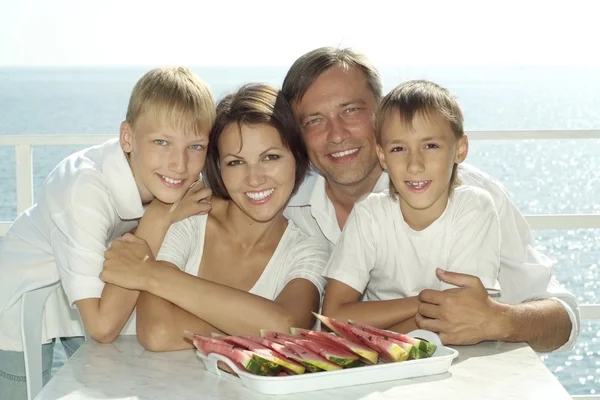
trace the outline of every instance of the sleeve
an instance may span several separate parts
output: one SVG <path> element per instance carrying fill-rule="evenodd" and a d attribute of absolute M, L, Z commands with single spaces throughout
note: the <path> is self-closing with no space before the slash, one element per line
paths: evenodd
<path fill-rule="evenodd" d="M 499 216 L 501 236 L 501 258 L 498 278 L 502 293 L 499 301 L 509 304 L 515 304 L 530 300 L 549 298 L 559 302 L 565 309 L 569 315 L 572 325 L 572 331 L 568 342 L 556 351 L 566 351 L 572 349 L 580 332 L 580 318 L 578 304 L 576 297 L 566 289 L 560 285 L 553 275 L 553 261 L 548 257 L 534 249 L 531 230 L 527 222 L 512 201 L 500 183 L 470 166 L 468 171 L 460 166 L 459 170 L 461 178 L 465 183 L 483 188 L 491 194 Z"/>
<path fill-rule="evenodd" d="M 454 202 L 454 208 L 455 214 L 452 220 L 453 223 L 449 257 L 447 267 L 450 271 L 474 275 L 479 277 L 485 288 L 492 292 L 497 292 L 500 288 L 497 280 L 500 262 L 500 248 L 501 244 L 499 220 L 491 196 L 483 190 L 472 188 L 460 192 L 460 200 Z M 442 290 L 455 287 L 442 282 Z"/>
<path fill-rule="evenodd" d="M 313 283 L 318 290 L 321 297 L 324 293 L 326 282 L 322 275 L 325 266 L 329 258 L 329 254 L 328 247 L 317 239 L 312 237 L 307 237 L 295 245 L 293 249 L 289 249 L 291 254 L 287 258 L 288 270 L 284 280 L 284 286 L 294 279 L 300 278 L 305 279 Z"/>
<path fill-rule="evenodd" d="M 166 261 L 175 265 L 184 272 L 194 249 L 194 244 L 199 244 L 198 236 L 199 228 L 201 225 L 201 218 L 207 216 L 193 216 L 171 225 L 165 237 L 158 253 L 156 259 L 160 261 Z"/>
<path fill-rule="evenodd" d="M 369 282 L 371 273 L 375 266 L 377 258 L 377 238 L 375 233 L 377 222 L 369 210 L 369 203 L 364 200 L 355 205 L 345 224 L 340 237 L 333 251 L 324 273 L 325 277 L 339 281 L 351 287 L 362 294 L 365 290 Z"/>
<path fill-rule="evenodd" d="M 57 265 L 63 288 L 71 305 L 76 301 L 87 298 L 100 298 L 105 284 L 99 277 L 103 267 L 104 254 L 109 244 L 108 242 L 115 228 L 114 209 L 109 192 L 104 185 L 101 177 L 89 174 L 79 178 L 80 185 L 76 182 L 70 188 L 68 192 L 59 194 L 61 198 L 53 199 L 59 210 L 50 210 L 52 220 L 55 226 L 51 233 L 50 242 Z"/>

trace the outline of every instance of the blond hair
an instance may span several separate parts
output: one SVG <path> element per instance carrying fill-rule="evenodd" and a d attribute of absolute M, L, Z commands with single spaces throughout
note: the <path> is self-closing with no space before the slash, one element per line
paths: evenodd
<path fill-rule="evenodd" d="M 381 130 L 384 120 L 393 112 L 398 113 L 402 122 L 412 130 L 412 123 L 416 115 L 421 115 L 427 117 L 438 115 L 448 122 L 456 138 L 459 139 L 464 136 L 463 115 L 457 100 L 448 90 L 432 82 L 425 80 L 411 80 L 401 84 L 388 93 L 381 102 L 376 113 L 375 135 L 377 143 L 381 146 Z M 454 163 L 450 184 L 450 191 L 460 184 L 457 174 L 457 164 Z M 390 178 L 390 195 L 395 199 L 398 193 Z"/>
<path fill-rule="evenodd" d="M 137 121 L 143 115 L 149 115 L 157 121 L 182 130 L 186 133 L 197 135 L 201 132 L 210 130 L 214 122 L 216 113 L 214 100 L 208 88 L 190 69 L 183 67 L 155 68 L 142 76 L 135 85 L 131 94 L 126 116 L 126 121 L 134 128 Z"/>

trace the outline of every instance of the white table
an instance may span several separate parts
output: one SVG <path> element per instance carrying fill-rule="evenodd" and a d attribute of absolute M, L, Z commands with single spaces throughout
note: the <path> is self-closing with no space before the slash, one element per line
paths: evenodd
<path fill-rule="evenodd" d="M 121 336 L 112 344 L 100 344 L 93 341 L 86 342 L 51 380 L 35 399 L 39 400 L 62 399 L 76 400 L 81 399 L 225 399 L 259 400 L 272 399 L 298 400 L 319 399 L 382 399 L 445 399 L 534 399 L 571 400 L 570 396 L 532 350 L 525 344 L 489 342 L 473 346 L 455 346 L 461 355 L 454 361 L 448 373 L 432 376 L 290 395 L 272 396 L 254 392 L 237 383 L 207 372 L 192 350 L 166 353 L 154 353 L 145 351 L 134 336 Z"/>

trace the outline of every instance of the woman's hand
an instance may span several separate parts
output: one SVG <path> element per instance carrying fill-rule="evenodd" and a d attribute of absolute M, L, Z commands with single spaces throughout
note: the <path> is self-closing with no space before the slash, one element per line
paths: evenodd
<path fill-rule="evenodd" d="M 146 287 L 149 271 L 155 261 L 155 259 L 150 248 L 145 240 L 139 238 L 129 233 L 127 233 L 119 239 L 112 242 L 110 247 L 105 253 L 105 259 L 100 277 L 104 282 L 114 284 L 127 289 L 142 290 Z"/>

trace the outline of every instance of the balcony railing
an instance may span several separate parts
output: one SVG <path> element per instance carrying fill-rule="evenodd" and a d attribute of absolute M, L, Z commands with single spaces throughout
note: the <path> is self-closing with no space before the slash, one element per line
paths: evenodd
<path fill-rule="evenodd" d="M 98 144 L 117 136 L 113 135 L 0 135 L 0 146 L 15 146 L 16 182 L 17 215 L 29 208 L 34 203 L 33 196 L 32 147 L 39 145 L 54 146 L 77 145 L 88 146 Z M 467 133 L 470 140 L 524 140 L 547 139 L 555 140 L 560 139 L 600 139 L 600 130 L 538 130 L 534 131 L 472 131 Z M 569 229 L 600 229 L 600 214 L 550 214 L 546 215 L 524 215 L 533 230 Z M 600 304 L 587 304 L 580 306 L 581 318 L 586 319 L 600 320 Z M 0 236 L 5 235 L 11 222 L 0 222 Z"/>

